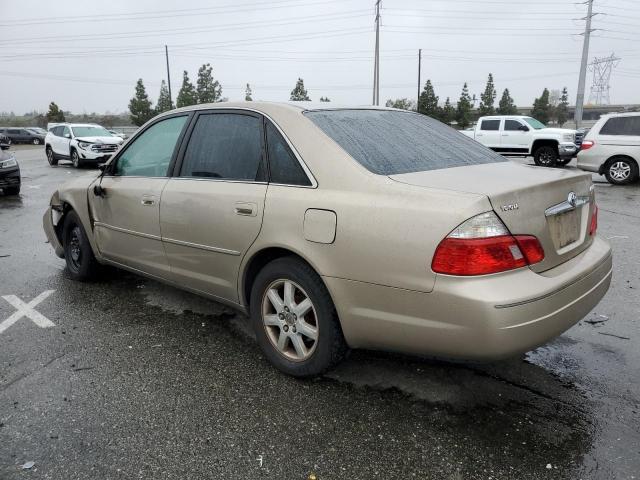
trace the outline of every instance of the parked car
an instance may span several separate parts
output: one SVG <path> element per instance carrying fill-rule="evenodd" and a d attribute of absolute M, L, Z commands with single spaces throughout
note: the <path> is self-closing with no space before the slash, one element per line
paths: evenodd
<path fill-rule="evenodd" d="M 577 165 L 580 169 L 604 175 L 609 183 L 620 185 L 632 183 L 638 180 L 639 176 L 640 154 L 640 112 L 611 114 L 602 116 L 584 138 L 577 160 Z"/>
<path fill-rule="evenodd" d="M 157 279 L 248 312 L 260 347 L 278 369 L 295 376 L 315 375 L 340 362 L 348 348 L 365 348 L 473 359 L 495 359 L 524 352 L 554 338 L 585 316 L 606 293 L 611 279 L 612 259 L 609 244 L 597 236 L 597 207 L 590 173 L 516 165 L 436 120 L 412 112 L 374 107 L 347 109 L 255 102 L 200 105 L 165 112 L 144 125 L 94 178 L 79 177 L 54 192 L 43 218 L 44 229 L 56 253 L 65 258 L 70 277 L 84 281 L 99 273 L 99 264 L 108 264 Z"/>
<path fill-rule="evenodd" d="M 0 133 L 2 133 L 9 137 L 14 144 L 23 143 L 28 143 L 36 145 L 44 144 L 45 135 L 37 133 L 25 128 L 19 128 L 5 127 L 0 129 Z"/>
<path fill-rule="evenodd" d="M 78 168 L 86 164 L 99 164 L 107 161 L 123 142 L 121 137 L 115 136 L 101 126 L 94 124 L 54 124 L 50 128 L 45 140 L 45 150 L 49 164 L 53 166 L 57 165 L 60 159 L 71 160 L 74 167 Z"/>
<path fill-rule="evenodd" d="M 19 165 L 13 154 L 8 150 L 10 146 L 9 138 L 0 133 L 0 187 L 5 195 L 18 195 L 21 187 L 21 177 Z"/>
<path fill-rule="evenodd" d="M 549 128 L 534 118 L 526 116 L 486 116 L 480 117 L 474 129 L 462 131 L 462 133 L 478 141 L 484 145 L 501 154 L 513 156 L 533 156 L 536 165 L 549 167 L 568 164 L 578 151 L 576 144 L 576 131 L 562 128 Z"/>
<path fill-rule="evenodd" d="M 39 135 L 46 136 L 47 132 L 47 130 L 43 128 L 37 127 L 26 127 L 26 129 L 30 131 Z"/>

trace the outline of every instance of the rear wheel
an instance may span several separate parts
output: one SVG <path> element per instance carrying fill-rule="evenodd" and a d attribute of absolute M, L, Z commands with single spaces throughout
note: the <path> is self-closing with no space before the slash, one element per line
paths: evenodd
<path fill-rule="evenodd" d="M 58 164 L 58 160 L 53 151 L 51 147 L 52 146 L 47 146 L 46 149 L 46 154 L 48 162 L 51 166 L 55 166 Z"/>
<path fill-rule="evenodd" d="M 251 321 L 259 345 L 270 362 L 284 373 L 298 377 L 305 377 L 318 375 L 331 368 L 341 361 L 348 351 L 340 326 L 335 307 L 329 293 L 321 279 L 313 269 L 305 263 L 292 257 L 277 259 L 266 265 L 256 278 L 251 291 Z"/>
<path fill-rule="evenodd" d="M 558 152 L 556 147 L 548 145 L 544 145 L 537 148 L 534 153 L 534 161 L 536 165 L 540 166 L 551 167 L 555 166 L 558 159 Z"/>
<path fill-rule="evenodd" d="M 77 214 L 73 210 L 66 215 L 63 230 L 63 245 L 67 269 L 71 277 L 75 280 L 82 281 L 86 281 L 95 277 L 99 270 L 99 265 L 94 255 L 86 233 Z"/>
<path fill-rule="evenodd" d="M 82 166 L 82 162 L 77 151 L 73 148 L 71 151 L 71 159 L 72 163 L 75 168 L 79 168 Z"/>
<path fill-rule="evenodd" d="M 617 185 L 623 185 L 635 182 L 638 178 L 638 166 L 632 159 L 625 157 L 614 157 L 608 162 L 604 172 L 606 178 L 609 183 Z"/>
<path fill-rule="evenodd" d="M 41 143 L 40 139 L 36 138 L 34 138 L 32 142 L 35 145 L 40 145 Z"/>

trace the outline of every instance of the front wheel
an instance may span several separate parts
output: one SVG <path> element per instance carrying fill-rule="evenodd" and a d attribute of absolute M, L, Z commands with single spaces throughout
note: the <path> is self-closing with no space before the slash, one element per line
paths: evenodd
<path fill-rule="evenodd" d="M 617 185 L 626 185 L 635 182 L 638 178 L 638 165 L 630 159 L 625 157 L 615 157 L 609 161 L 604 173 L 606 178 L 609 183 Z"/>
<path fill-rule="evenodd" d="M 252 288 L 250 303 L 251 321 L 258 343 L 268 360 L 282 372 L 298 377 L 306 377 L 318 375 L 338 364 L 344 357 L 348 351 L 332 299 L 320 277 L 309 265 L 292 257 L 285 257 L 273 261 L 263 268 L 256 278 Z"/>
<path fill-rule="evenodd" d="M 72 279 L 80 281 L 85 281 L 93 279 L 97 274 L 99 269 L 99 265 L 95 257 L 86 233 L 79 218 L 75 212 L 71 211 L 66 216 L 63 228 L 63 245 L 67 269 Z"/>
<path fill-rule="evenodd" d="M 74 148 L 72 151 L 71 149 L 71 159 L 72 163 L 75 168 L 80 168 L 82 164 L 81 160 L 78 153 Z"/>
<path fill-rule="evenodd" d="M 557 148 L 549 145 L 545 145 L 540 147 L 535 150 L 534 155 L 534 160 L 535 164 L 539 166 L 550 167 L 554 167 L 558 159 L 558 153 Z"/>

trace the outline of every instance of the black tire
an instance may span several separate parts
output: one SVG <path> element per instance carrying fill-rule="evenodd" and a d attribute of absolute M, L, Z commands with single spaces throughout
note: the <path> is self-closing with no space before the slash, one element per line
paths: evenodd
<path fill-rule="evenodd" d="M 99 265 L 95 257 L 85 231 L 79 218 L 74 211 L 70 211 L 65 218 L 63 229 L 63 245 L 66 263 L 68 272 L 71 278 L 78 281 L 85 281 L 90 280 L 96 277 L 99 271 Z"/>
<path fill-rule="evenodd" d="M 319 375 L 337 365 L 345 356 L 349 350 L 343 336 L 336 310 L 330 295 L 319 275 L 306 263 L 293 257 L 283 257 L 270 262 L 259 272 L 252 286 L 250 302 L 251 322 L 259 345 L 268 360 L 277 368 L 287 374 L 297 377 L 307 377 Z M 263 320 L 263 302 L 271 285 L 280 280 L 289 280 L 300 286 L 313 305 L 314 319 L 317 326 L 317 338 L 310 356 L 303 360 L 290 360 L 272 343 Z"/>
<path fill-rule="evenodd" d="M 534 153 L 534 161 L 536 165 L 540 166 L 549 167 L 555 167 L 559 156 L 557 148 L 553 146 L 549 145 L 544 145 L 537 148 Z"/>
<path fill-rule="evenodd" d="M 34 139 L 33 139 L 32 143 L 35 145 L 40 145 L 42 143 L 40 139 L 36 138 Z"/>
<path fill-rule="evenodd" d="M 556 164 L 558 165 L 556 166 L 565 166 L 569 164 L 572 160 L 572 158 L 563 158 L 558 160 L 557 160 Z"/>
<path fill-rule="evenodd" d="M 4 193 L 7 195 L 15 196 L 19 195 L 21 187 L 19 185 L 17 186 L 9 187 L 5 187 L 4 189 Z"/>
<path fill-rule="evenodd" d="M 71 161 L 74 167 L 77 168 L 81 168 L 83 163 L 78 154 L 77 150 L 73 149 L 71 149 L 70 156 Z"/>
<path fill-rule="evenodd" d="M 605 177 L 609 183 L 616 185 L 625 185 L 633 183 L 639 179 L 638 163 L 627 157 L 612 157 L 607 163 L 604 170 Z"/>
<path fill-rule="evenodd" d="M 48 162 L 51 166 L 57 166 L 58 164 L 58 159 L 52 149 L 51 146 L 48 145 L 45 150 L 46 150 L 46 154 Z"/>

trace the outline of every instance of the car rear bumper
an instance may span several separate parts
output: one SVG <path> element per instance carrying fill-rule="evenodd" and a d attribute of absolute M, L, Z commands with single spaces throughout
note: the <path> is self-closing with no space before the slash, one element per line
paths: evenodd
<path fill-rule="evenodd" d="M 464 277 L 438 276 L 434 290 L 430 294 L 341 279 L 324 277 L 336 305 L 347 342 L 351 347 L 399 351 L 407 353 L 476 360 L 493 360 L 523 353 L 545 343 L 568 329 L 593 309 L 608 290 L 612 273 L 612 260 L 610 248 L 604 240 L 596 238 L 590 247 L 569 261 L 549 271 L 538 274 L 527 268 L 501 274 L 478 277 Z"/>
<path fill-rule="evenodd" d="M 64 251 L 63 247 L 58 238 L 53 223 L 52 214 L 53 216 L 53 211 L 51 207 L 48 207 L 43 217 L 43 227 L 48 240 L 51 245 L 54 249 L 57 256 L 64 259 Z"/>
<path fill-rule="evenodd" d="M 587 171 L 601 174 L 603 165 L 604 164 L 602 156 L 592 151 L 596 148 L 592 146 L 592 149 L 580 151 L 577 157 L 577 168 Z"/>

